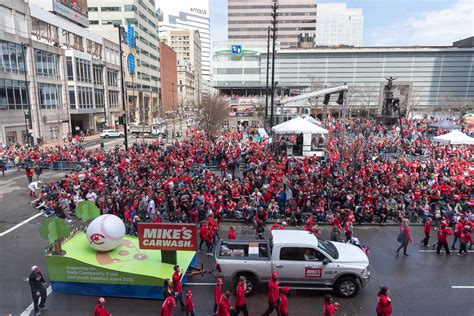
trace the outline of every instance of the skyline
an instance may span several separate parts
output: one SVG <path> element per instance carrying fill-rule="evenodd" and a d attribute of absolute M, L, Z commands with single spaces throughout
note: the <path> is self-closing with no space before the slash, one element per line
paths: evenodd
<path fill-rule="evenodd" d="M 450 46 L 455 41 L 474 35 L 474 2 L 467 0 L 396 0 L 392 1 L 384 0 L 353 0 L 339 1 L 321 0 L 317 3 L 347 3 L 348 8 L 362 8 L 364 16 L 364 31 L 363 46 L 411 46 L 415 45 L 424 46 Z M 209 0 L 211 32 L 211 41 L 227 41 L 227 0 Z M 391 15 L 387 17 L 386 13 L 390 11 Z"/>

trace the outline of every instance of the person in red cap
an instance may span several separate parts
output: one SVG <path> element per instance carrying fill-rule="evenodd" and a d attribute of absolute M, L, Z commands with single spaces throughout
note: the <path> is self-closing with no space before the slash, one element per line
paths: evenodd
<path fill-rule="evenodd" d="M 289 291 L 290 290 L 289 287 L 284 286 L 281 288 L 281 292 L 279 296 L 279 300 L 280 302 L 278 306 L 278 312 L 279 316 L 288 316 L 288 300 L 286 295 Z"/>
<path fill-rule="evenodd" d="M 183 295 L 182 291 L 183 291 L 182 287 L 181 280 L 183 276 L 183 271 L 184 270 L 180 269 L 179 265 L 175 265 L 174 268 L 174 273 L 172 277 L 173 289 L 174 294 L 175 292 L 176 297 L 180 302 L 181 308 L 184 312 L 185 308 L 185 304 L 183 301 Z"/>
<path fill-rule="evenodd" d="M 230 240 L 234 240 L 236 239 L 236 235 L 235 231 L 234 226 L 230 226 L 230 228 L 228 234 L 228 239 Z"/>
<path fill-rule="evenodd" d="M 458 254 L 458 256 L 461 256 L 468 255 L 467 248 L 467 244 L 469 241 L 472 245 L 473 240 L 470 232 L 470 227 L 471 226 L 467 225 L 465 226 L 464 227 L 462 233 L 460 237 L 460 248 Z"/>
<path fill-rule="evenodd" d="M 217 316 L 231 316 L 230 310 L 231 312 L 230 298 L 231 294 L 230 291 L 225 291 L 225 293 L 221 295 L 221 297 L 219 301 L 218 306 Z"/>
<path fill-rule="evenodd" d="M 392 314 L 392 304 L 391 300 L 389 296 L 390 292 L 388 288 L 388 287 L 383 286 L 385 287 L 381 287 L 378 293 L 378 297 L 376 309 L 377 316 L 391 316 Z"/>
<path fill-rule="evenodd" d="M 278 273 L 274 272 L 272 272 L 271 279 L 268 285 L 268 292 L 267 296 L 268 302 L 268 307 L 266 311 L 262 314 L 262 316 L 266 316 L 270 315 L 275 309 L 278 313 L 277 307 L 277 303 L 279 296 L 278 277 L 279 279 Z"/>
<path fill-rule="evenodd" d="M 240 276 L 236 287 L 235 310 L 235 316 L 240 315 L 240 311 L 241 312 L 245 315 L 243 316 L 248 316 L 249 314 L 247 309 L 245 297 L 246 287 L 246 280 L 245 276 Z"/>
<path fill-rule="evenodd" d="M 214 314 L 216 315 L 217 313 L 219 302 L 220 299 L 222 294 L 222 288 L 223 282 L 222 278 L 217 278 L 217 283 L 214 287 Z"/>
<path fill-rule="evenodd" d="M 111 314 L 105 307 L 106 300 L 102 297 L 100 297 L 99 299 L 98 297 L 97 303 L 95 309 L 95 316 L 111 316 Z"/>
<path fill-rule="evenodd" d="M 337 315 L 334 313 L 339 309 L 340 305 L 339 303 L 335 302 L 334 302 L 333 298 L 330 294 L 326 294 L 324 298 L 324 316 L 333 316 Z"/>
<path fill-rule="evenodd" d="M 191 289 L 188 289 L 187 291 L 185 303 L 186 303 L 186 316 L 194 316 L 195 310 L 195 308 L 192 297 L 192 293 Z"/>
<path fill-rule="evenodd" d="M 447 238 L 453 233 L 447 227 L 447 222 L 443 221 L 437 233 L 437 240 L 438 240 L 436 252 L 439 256 L 440 255 L 440 251 L 443 246 L 446 252 L 446 255 L 451 255 L 449 248 Z"/>
<path fill-rule="evenodd" d="M 173 316 L 173 311 L 176 306 L 176 300 L 174 297 L 170 296 L 166 298 L 162 305 L 160 312 L 160 316 Z"/>

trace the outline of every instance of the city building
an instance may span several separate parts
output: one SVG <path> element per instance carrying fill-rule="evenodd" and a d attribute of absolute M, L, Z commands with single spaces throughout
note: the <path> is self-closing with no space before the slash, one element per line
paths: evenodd
<path fill-rule="evenodd" d="M 165 44 L 162 40 L 160 43 L 160 54 L 161 61 L 160 69 L 161 73 L 162 95 L 162 109 L 170 118 L 175 117 L 173 114 L 177 113 L 178 109 L 178 95 L 177 91 L 178 87 L 177 70 L 177 63 L 176 54 L 172 48 Z"/>
<path fill-rule="evenodd" d="M 255 0 L 251 1 L 241 0 L 228 0 L 228 39 L 238 44 L 241 41 L 260 41 L 267 42 L 268 26 L 271 26 L 273 0 Z M 285 48 L 296 47 L 298 43 L 298 37 L 301 33 L 314 34 L 316 33 L 317 24 L 316 20 L 317 12 L 316 0 L 278 0 L 277 33 L 277 38 L 281 48 Z"/>
<path fill-rule="evenodd" d="M 134 33 L 134 40 L 137 44 L 132 46 L 123 44 L 125 60 L 124 64 L 125 72 L 125 79 L 127 94 L 127 118 L 128 122 L 145 123 L 151 123 L 159 120 L 160 98 L 160 46 L 158 32 L 158 20 L 155 13 L 155 0 L 88 0 L 89 29 L 118 44 L 118 30 L 115 25 L 122 25 L 127 33 Z M 130 59 L 134 60 L 135 69 L 129 69 Z"/>
<path fill-rule="evenodd" d="M 455 112 L 468 111 L 474 109 L 474 47 L 465 41 L 462 46 L 428 47 L 383 47 L 290 49 L 277 51 L 275 63 L 275 75 L 277 100 L 310 91 L 347 84 L 349 88 L 347 103 L 352 113 L 371 111 L 375 112 L 381 108 L 383 97 L 383 89 L 387 82 L 386 78 L 391 76 L 395 78 L 394 84 L 404 109 L 412 113 L 420 113 L 432 115 L 438 112 Z M 214 65 L 215 88 L 223 94 L 230 96 L 253 97 L 255 103 L 264 103 L 264 94 L 266 82 L 266 51 L 262 47 L 262 43 L 237 42 L 215 42 Z M 321 110 L 322 101 L 309 100 L 304 104 Z M 335 97 L 330 99 L 329 108 L 339 108 Z M 235 45 L 241 46 L 240 54 L 233 54 Z"/>
<path fill-rule="evenodd" d="M 178 87 L 178 104 L 182 110 L 186 112 L 191 111 L 198 107 L 199 103 L 196 103 L 196 78 L 195 73 L 192 66 L 186 61 L 178 61 L 177 69 Z"/>
<path fill-rule="evenodd" d="M 316 46 L 327 46 L 346 45 L 358 47 L 362 46 L 363 42 L 363 22 L 364 24 L 363 11 L 361 8 L 347 8 L 346 3 L 319 3 L 317 6 L 317 15 L 316 42 Z"/>
<path fill-rule="evenodd" d="M 201 72 L 202 76 L 201 87 L 202 94 L 208 94 L 210 90 L 210 84 L 212 80 L 211 61 L 210 21 L 209 18 L 209 0 L 181 0 L 177 1 L 161 0 L 157 0 L 157 13 L 160 20 L 159 24 L 160 28 L 160 38 L 165 38 L 168 31 L 180 29 L 197 30 L 199 32 L 201 51 Z M 167 44 L 175 49 L 178 54 L 178 59 L 180 61 L 179 52 L 171 42 Z M 197 63 L 193 63 L 197 73 Z M 195 41 L 197 35 L 193 35 Z M 197 74 L 197 79 L 201 80 Z M 191 38 L 189 42 L 191 46 Z"/>
<path fill-rule="evenodd" d="M 178 78 L 184 87 L 188 86 L 188 84 L 192 84 L 184 95 L 190 92 L 191 87 L 195 96 L 191 98 L 187 98 L 186 105 L 195 104 L 199 104 L 201 100 L 202 88 L 202 65 L 201 44 L 200 35 L 198 30 L 180 29 L 172 29 L 165 32 L 161 32 L 160 39 L 162 40 L 176 52 L 178 64 Z M 191 81 L 191 74 L 194 79 Z M 179 76 L 185 76 L 182 78 Z M 181 101 L 179 104 L 183 104 Z"/>
<path fill-rule="evenodd" d="M 36 145 L 58 140 L 64 136 L 89 130 L 98 130 L 106 125 L 114 125 L 121 112 L 118 101 L 120 97 L 118 75 L 112 85 L 107 83 L 107 74 L 112 73 L 118 74 L 119 66 L 118 46 L 78 25 L 77 20 L 73 22 L 58 14 L 54 14 L 24 2 L 10 2 L 10 6 L 4 5 L 0 6 L 0 18 L 5 25 L 0 32 L 0 43 L 3 54 L 0 70 L 0 143 L 10 144 L 15 143 Z"/>

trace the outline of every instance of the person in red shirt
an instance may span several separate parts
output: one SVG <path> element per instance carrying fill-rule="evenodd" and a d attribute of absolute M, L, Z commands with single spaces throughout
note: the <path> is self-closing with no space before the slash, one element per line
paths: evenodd
<path fill-rule="evenodd" d="M 454 233 L 453 231 L 454 238 L 451 246 L 451 250 L 456 250 L 455 246 L 457 241 L 459 240 L 462 234 L 463 230 L 463 219 L 460 218 L 455 224 L 454 227 Z"/>
<path fill-rule="evenodd" d="M 440 251 L 442 247 L 446 250 L 446 255 L 451 255 L 448 244 L 447 238 L 452 234 L 451 230 L 448 229 L 447 226 L 446 222 L 442 222 L 441 226 L 437 233 L 437 237 L 438 241 L 436 252 L 439 256 L 440 255 Z"/>
<path fill-rule="evenodd" d="M 221 298 L 222 292 L 222 288 L 223 282 L 222 278 L 217 278 L 217 283 L 214 287 L 214 314 L 217 314 L 218 307 L 220 298 Z"/>
<path fill-rule="evenodd" d="M 334 313 L 339 309 L 340 305 L 339 303 L 333 301 L 333 297 L 329 294 L 326 294 L 324 298 L 324 316 L 333 316 L 337 315 Z"/>
<path fill-rule="evenodd" d="M 468 254 L 467 249 L 467 244 L 469 241 L 472 245 L 473 240 L 470 232 L 470 227 L 469 225 L 465 225 L 464 228 L 460 237 L 460 248 L 458 254 L 458 256 L 463 256 Z"/>
<path fill-rule="evenodd" d="M 231 295 L 230 291 L 225 291 L 225 293 L 221 295 L 221 297 L 219 301 L 217 313 L 217 316 L 231 316 L 230 309 L 231 311 L 230 298 Z"/>
<path fill-rule="evenodd" d="M 429 242 L 431 231 L 431 221 L 432 221 L 431 217 L 428 217 L 424 225 L 424 229 L 425 237 L 421 242 L 425 247 L 429 247 Z"/>
<path fill-rule="evenodd" d="M 206 241 L 206 240 L 208 233 L 207 222 L 205 221 L 204 220 L 201 224 L 201 229 L 200 227 L 199 233 L 200 237 L 199 252 L 202 251 L 202 246 Z"/>
<path fill-rule="evenodd" d="M 240 311 L 241 312 L 245 315 L 243 316 L 248 316 L 249 314 L 247 309 L 245 297 L 246 285 L 246 280 L 245 276 L 240 276 L 236 288 L 235 308 L 235 312 L 234 314 L 235 316 L 240 315 Z"/>
<path fill-rule="evenodd" d="M 289 291 L 290 290 L 289 287 L 284 286 L 281 288 L 281 292 L 279 296 L 279 300 L 280 302 L 278 306 L 278 310 L 279 316 L 288 316 L 288 300 L 286 295 Z"/>
<path fill-rule="evenodd" d="M 400 244 L 400 245 L 396 251 L 396 255 L 398 256 L 399 255 L 399 251 L 403 248 L 403 255 L 406 257 L 410 256 L 407 253 L 407 248 L 409 243 L 413 243 L 411 236 L 410 230 L 408 224 L 408 219 L 403 219 L 400 228 L 400 232 L 398 237 L 397 240 Z"/>
<path fill-rule="evenodd" d="M 228 234 L 228 239 L 230 240 L 234 240 L 236 239 L 236 235 L 235 230 L 233 226 L 230 226 L 230 228 Z"/>
<path fill-rule="evenodd" d="M 173 316 L 173 311 L 176 306 L 176 301 L 174 297 L 170 296 L 166 298 L 162 305 L 160 312 L 160 316 Z"/>
<path fill-rule="evenodd" d="M 102 297 L 100 297 L 99 299 L 98 297 L 97 303 L 95 309 L 95 316 L 110 316 L 112 315 L 105 307 L 106 300 Z"/>
<path fill-rule="evenodd" d="M 262 314 L 262 316 L 266 316 L 270 315 L 274 310 L 276 310 L 278 314 L 277 305 L 277 301 L 279 297 L 279 293 L 278 280 L 279 276 L 276 272 L 272 272 L 271 279 L 269 283 L 268 284 L 268 292 L 267 296 L 268 302 L 268 307 L 266 311 Z"/>
<path fill-rule="evenodd" d="M 386 287 L 381 287 L 378 293 L 378 297 L 376 309 L 377 316 L 391 316 L 392 314 L 392 303 L 390 297 L 389 298 L 390 293 L 389 289 Z"/>
<path fill-rule="evenodd" d="M 191 289 L 189 289 L 187 290 L 186 301 L 186 308 L 185 306 L 186 312 L 186 316 L 194 316 L 195 310 L 195 308 L 192 297 L 192 293 Z"/>
<path fill-rule="evenodd" d="M 182 287 L 181 280 L 183 276 L 183 271 L 184 270 L 180 269 L 179 265 L 175 265 L 174 268 L 174 273 L 172 277 L 173 288 L 173 292 L 175 293 L 177 299 L 179 299 L 180 304 L 183 311 L 185 310 L 185 304 L 183 300 L 183 295 L 182 291 L 183 291 Z"/>

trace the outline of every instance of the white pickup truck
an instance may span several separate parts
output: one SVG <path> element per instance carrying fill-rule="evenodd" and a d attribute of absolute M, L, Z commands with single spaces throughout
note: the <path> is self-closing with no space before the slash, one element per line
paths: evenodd
<path fill-rule="evenodd" d="M 296 230 L 279 230 L 272 231 L 270 240 L 240 241 L 220 241 L 215 249 L 216 267 L 216 274 L 227 282 L 236 283 L 240 275 L 246 276 L 247 282 L 247 294 L 250 296 L 259 282 L 269 282 L 272 272 L 278 272 L 280 285 L 288 285 L 293 289 L 332 290 L 339 296 L 347 298 L 356 296 L 360 289 L 366 285 L 370 279 L 369 262 L 367 255 L 359 248 L 350 244 L 320 240 L 313 234 L 306 231 Z"/>

